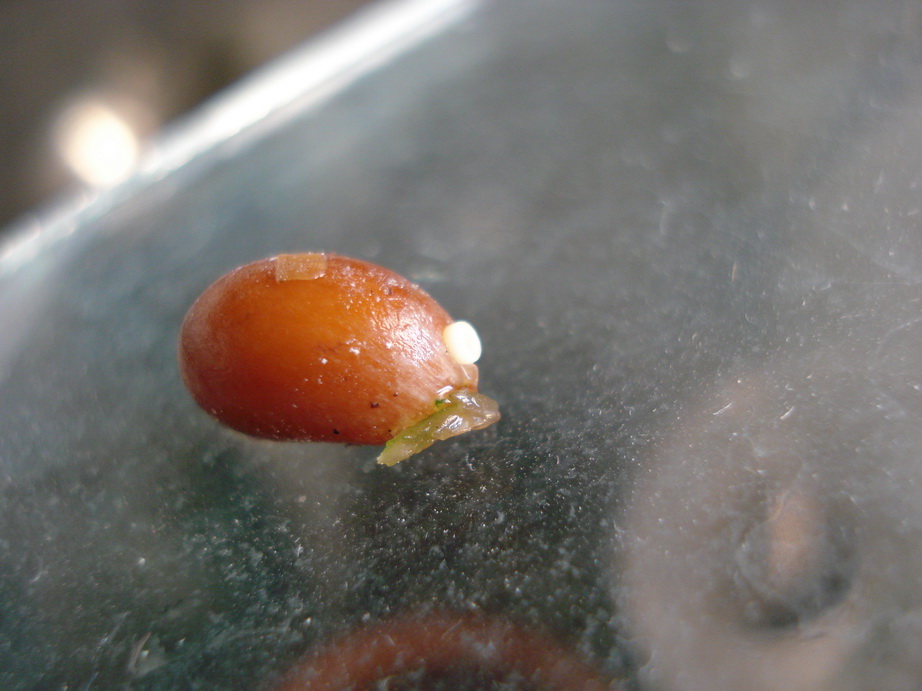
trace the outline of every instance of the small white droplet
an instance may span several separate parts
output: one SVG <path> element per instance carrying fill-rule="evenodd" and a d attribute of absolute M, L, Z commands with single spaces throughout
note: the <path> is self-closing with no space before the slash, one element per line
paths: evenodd
<path fill-rule="evenodd" d="M 475 329 L 468 321 L 457 321 L 445 327 L 442 335 L 450 356 L 459 364 L 473 364 L 480 358 L 482 351 L 481 341 Z"/>

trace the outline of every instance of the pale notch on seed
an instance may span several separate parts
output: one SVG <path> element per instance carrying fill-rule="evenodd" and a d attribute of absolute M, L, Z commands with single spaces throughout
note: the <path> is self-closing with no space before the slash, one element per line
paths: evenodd
<path fill-rule="evenodd" d="M 275 259 L 275 277 L 278 282 L 305 280 L 314 280 L 325 275 L 327 268 L 327 256 L 323 253 L 298 253 L 296 254 L 280 254 Z"/>

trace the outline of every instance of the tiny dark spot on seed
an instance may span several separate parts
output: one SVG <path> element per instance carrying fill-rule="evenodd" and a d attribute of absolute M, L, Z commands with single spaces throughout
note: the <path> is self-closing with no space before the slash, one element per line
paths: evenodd
<path fill-rule="evenodd" d="M 338 435 L 340 434 L 340 430 L 335 428 L 332 431 L 334 435 Z"/>
<path fill-rule="evenodd" d="M 380 404 L 377 402 L 372 402 L 370 405 L 371 408 L 378 408 Z"/>

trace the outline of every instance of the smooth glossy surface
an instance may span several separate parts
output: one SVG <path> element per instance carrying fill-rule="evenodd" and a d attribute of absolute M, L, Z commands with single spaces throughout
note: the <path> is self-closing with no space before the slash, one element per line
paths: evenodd
<path fill-rule="evenodd" d="M 922 436 L 922 281 L 920 9 L 918 2 L 504 0 L 477 4 L 425 43 L 403 44 L 362 68 L 253 119 L 264 102 L 236 92 L 249 120 L 230 122 L 216 146 L 150 173 L 66 216 L 35 217 L 32 234 L 0 251 L 0 683 L 9 688 L 270 688 L 303 658 L 353 632 L 415 612 L 477 612 L 543 635 L 608 678 L 627 678 L 642 690 L 916 690 L 922 683 Z M 184 310 L 216 276 L 257 257 L 305 249 L 345 253 L 389 267 L 421 285 L 453 315 L 476 324 L 485 347 L 480 376 L 503 407 L 503 420 L 483 432 L 444 442 L 393 468 L 377 467 L 369 448 L 252 440 L 212 424 L 184 392 L 174 356 Z"/>
<path fill-rule="evenodd" d="M 374 264 L 337 255 L 316 253 L 273 257 L 241 266 L 217 280 L 192 305 L 183 322 L 179 339 L 179 362 L 184 381 L 199 404 L 224 424 L 250 435 L 280 440 L 380 444 L 438 411 L 438 400 L 459 389 L 477 390 L 477 368 L 460 364 L 451 357 L 441 335 L 453 320 L 426 292 L 397 274 Z"/>

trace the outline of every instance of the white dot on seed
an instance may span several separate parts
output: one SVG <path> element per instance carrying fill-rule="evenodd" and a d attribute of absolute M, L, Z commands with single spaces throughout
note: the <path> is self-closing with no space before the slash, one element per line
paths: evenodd
<path fill-rule="evenodd" d="M 482 351 L 481 342 L 475 328 L 467 321 L 457 321 L 445 327 L 443 334 L 443 339 L 451 357 L 459 364 L 474 364 L 480 358 Z"/>

